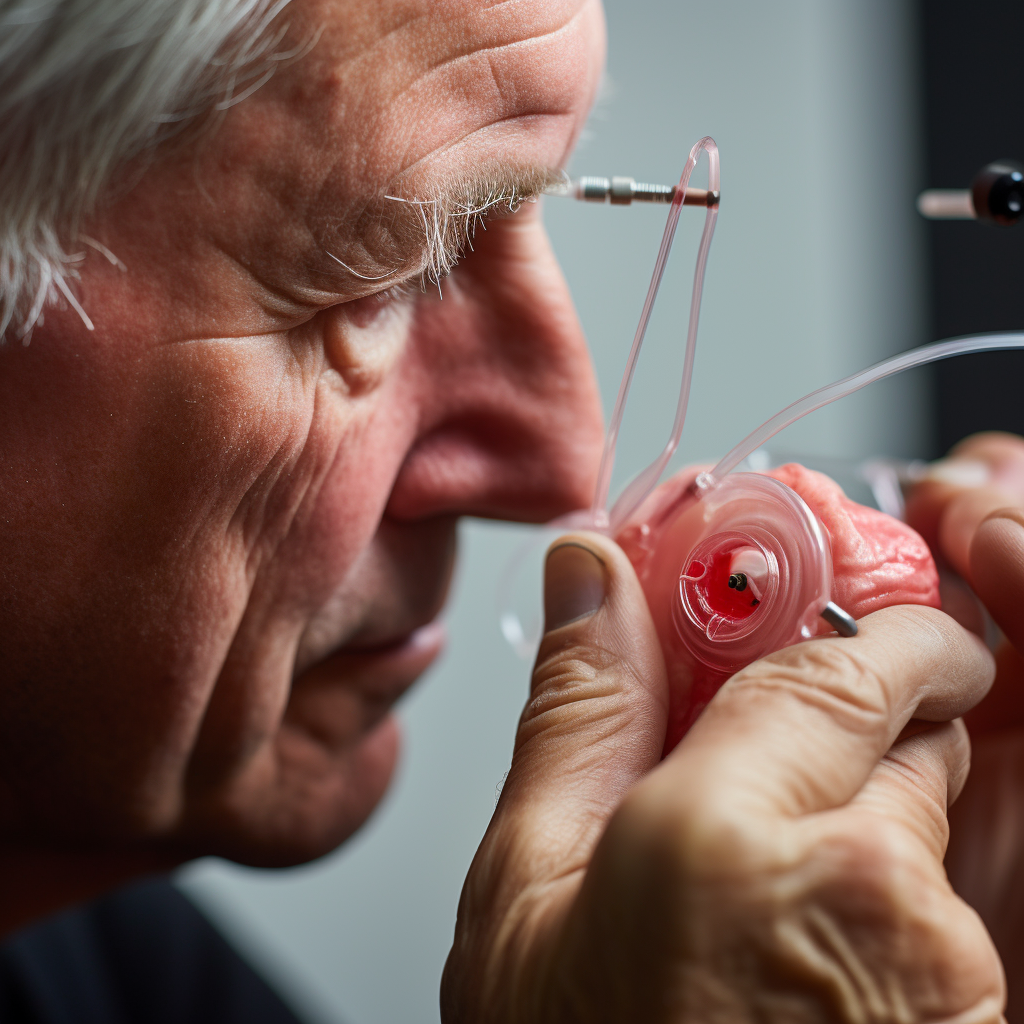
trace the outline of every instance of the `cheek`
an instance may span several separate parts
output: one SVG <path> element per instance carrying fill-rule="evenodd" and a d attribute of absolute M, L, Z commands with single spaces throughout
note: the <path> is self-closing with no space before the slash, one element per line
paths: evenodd
<path fill-rule="evenodd" d="M 296 640 L 305 617 L 329 596 L 371 537 L 408 439 L 408 402 L 392 401 L 388 385 L 356 401 L 348 397 L 338 374 L 324 368 L 322 356 L 276 338 L 169 345 L 133 362 L 103 356 L 27 371 L 24 379 L 60 382 L 37 394 L 19 387 L 14 369 L 8 376 L 6 449 L 11 475 L 20 485 L 3 495 L 9 529 L 2 540 L 6 597 L 0 606 L 5 643 L 4 679 L 32 679 L 31 692 L 7 685 L 0 710 L 0 754 L 9 776 L 36 790 L 30 804 L 67 818 L 71 808 L 92 829 L 113 815 L 151 831 L 176 813 L 180 778 L 229 657 L 251 663 L 260 635 L 273 635 L 278 648 Z M 270 681 L 271 688 L 287 690 L 288 672 Z M 249 703 L 269 696 L 248 690 Z"/>
<path fill-rule="evenodd" d="M 393 483 L 418 430 L 419 395 L 407 369 L 406 349 L 414 302 L 401 297 L 396 299 L 369 297 L 341 311 L 328 311 L 314 328 L 319 333 L 327 367 L 313 387 L 307 426 L 294 459 L 282 473 L 270 467 L 265 487 L 268 497 L 256 492 L 253 504 L 277 511 L 262 527 L 261 582 L 273 577 L 281 600 L 305 617 L 333 596 L 378 529 Z"/>
<path fill-rule="evenodd" d="M 386 386 L 355 410 L 339 411 L 329 385 L 325 383 L 309 435 L 292 478 L 273 482 L 283 513 L 277 517 L 278 523 L 265 530 L 261 559 L 263 583 L 271 574 L 276 578 L 281 600 L 306 616 L 331 597 L 378 529 L 395 478 L 415 433 L 409 403 L 398 399 L 398 387 Z"/>
<path fill-rule="evenodd" d="M 313 320 L 303 334 L 315 344 L 321 344 L 328 364 L 338 375 L 347 398 L 365 395 L 380 387 L 394 371 L 406 347 L 417 299 L 410 289 L 405 287 L 367 296 L 324 311 Z"/>
<path fill-rule="evenodd" d="M 273 346 L 259 342 L 169 345 L 140 355 L 136 350 L 105 351 L 106 338 L 89 339 L 94 348 L 85 352 L 57 343 L 8 355 L 5 437 L 19 486 L 4 492 L 4 512 L 21 526 L 3 537 L 5 680 L 32 679 L 31 692 L 10 684 L 1 688 L 0 747 L 8 776 L 37 791 L 30 805 L 57 818 L 81 816 L 83 827 L 99 827 L 113 815 L 150 830 L 175 813 L 179 775 L 249 593 L 245 500 L 279 444 L 268 429 L 288 363 Z"/>

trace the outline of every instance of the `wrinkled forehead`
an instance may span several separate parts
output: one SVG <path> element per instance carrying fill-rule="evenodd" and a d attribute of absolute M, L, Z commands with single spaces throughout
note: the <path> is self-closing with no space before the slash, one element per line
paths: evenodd
<path fill-rule="evenodd" d="M 271 80 L 230 110 L 218 129 L 215 145 L 202 150 L 201 185 L 217 197 L 218 211 L 200 228 L 277 293 L 320 305 L 380 290 L 380 279 L 429 265 L 432 251 L 457 249 L 466 222 L 459 213 L 510 195 L 522 198 L 540 190 L 567 159 L 586 118 L 603 67 L 604 23 L 599 0 L 302 0 L 291 0 L 281 17 L 288 23 L 288 43 L 303 49 L 301 56 L 283 61 Z M 434 214 L 450 231 L 433 231 Z"/>
<path fill-rule="evenodd" d="M 384 182 L 395 194 L 426 199 L 434 182 L 463 177 L 471 166 L 557 167 L 564 162 L 588 108 L 603 56 L 603 28 L 599 5 L 591 0 L 508 0 L 499 4 L 473 0 L 294 0 L 289 10 L 300 31 L 321 33 L 302 75 L 325 150 L 336 154 L 335 172 L 362 186 L 365 199 Z"/>

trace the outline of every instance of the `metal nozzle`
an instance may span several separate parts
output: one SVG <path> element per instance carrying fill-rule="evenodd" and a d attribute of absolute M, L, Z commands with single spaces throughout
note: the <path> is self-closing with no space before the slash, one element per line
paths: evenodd
<path fill-rule="evenodd" d="M 931 189 L 923 192 L 918 196 L 917 207 L 920 214 L 928 219 L 939 220 L 971 220 L 976 218 L 971 192 L 967 190 L 949 190 Z"/>
<path fill-rule="evenodd" d="M 608 201 L 613 205 L 629 205 L 635 202 L 671 204 L 677 191 L 673 186 L 637 182 L 634 178 L 617 176 L 612 178 L 585 176 L 558 184 L 546 190 L 548 194 L 572 197 L 582 201 L 603 203 Z M 720 201 L 720 192 L 703 189 L 687 188 L 683 206 L 717 207 Z"/>

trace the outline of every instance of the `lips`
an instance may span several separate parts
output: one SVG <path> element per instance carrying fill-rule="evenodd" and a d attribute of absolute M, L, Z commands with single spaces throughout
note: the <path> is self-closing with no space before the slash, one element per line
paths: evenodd
<path fill-rule="evenodd" d="M 294 680 L 286 714 L 289 721 L 332 751 L 339 752 L 360 741 L 389 714 L 393 706 L 442 651 L 446 635 L 443 623 L 434 621 L 388 644 L 359 650 L 343 649 L 312 666 Z"/>
<path fill-rule="evenodd" d="M 358 679 L 359 690 L 369 697 L 394 703 L 436 659 L 442 653 L 448 634 L 443 623 L 435 620 L 395 640 L 373 646 L 349 648 L 322 663 L 325 668 L 335 666 L 353 679 Z"/>
<path fill-rule="evenodd" d="M 303 680 L 312 675 L 323 678 L 333 676 L 336 684 L 356 689 L 369 699 L 394 702 L 433 662 L 443 650 L 446 639 L 446 629 L 442 622 L 434 620 L 407 633 L 379 643 L 360 645 L 347 645 L 303 672 L 298 678 Z"/>

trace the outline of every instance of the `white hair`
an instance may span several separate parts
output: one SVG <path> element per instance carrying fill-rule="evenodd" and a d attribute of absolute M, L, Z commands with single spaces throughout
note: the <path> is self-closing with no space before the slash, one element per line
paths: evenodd
<path fill-rule="evenodd" d="M 92 326 L 68 282 L 78 276 L 74 265 L 84 256 L 68 251 L 85 243 L 116 263 L 116 257 L 93 240 L 80 235 L 78 227 L 123 165 L 190 119 L 210 109 L 223 109 L 247 97 L 268 79 L 277 63 L 299 52 L 278 52 L 287 27 L 276 18 L 290 0 L 0 0 L 0 340 L 10 331 L 27 342 L 47 302 L 68 302 Z"/>

